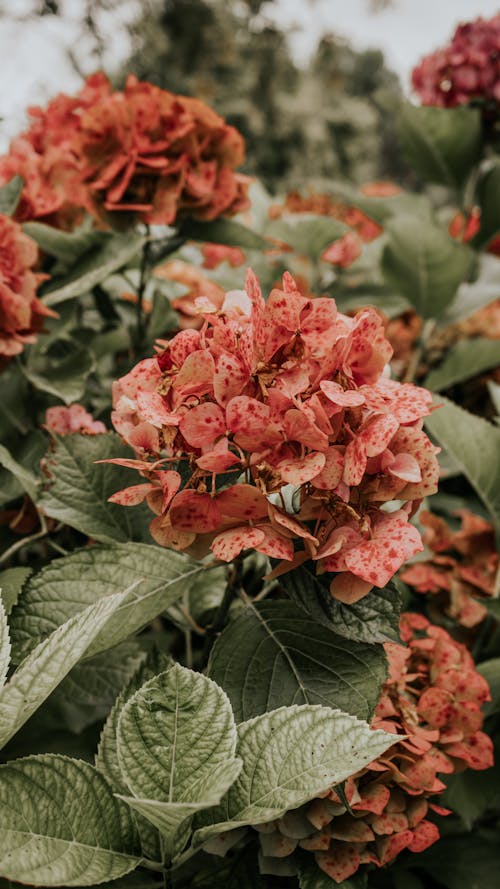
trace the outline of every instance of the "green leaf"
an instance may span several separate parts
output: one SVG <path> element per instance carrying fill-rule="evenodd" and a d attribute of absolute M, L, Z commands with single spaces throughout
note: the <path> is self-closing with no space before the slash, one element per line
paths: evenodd
<path fill-rule="evenodd" d="M 244 249 L 261 251 L 266 249 L 270 246 L 263 237 L 250 229 L 235 221 L 220 218 L 211 222 L 205 222 L 189 219 L 183 223 L 179 231 L 179 237 L 196 241 L 213 243 L 239 247 Z"/>
<path fill-rule="evenodd" d="M 167 852 L 171 854 L 176 836 L 186 820 L 200 810 L 217 804 L 236 778 L 242 763 L 235 758 L 236 728 L 230 704 L 224 692 L 209 678 L 177 665 L 149 681 L 125 705 L 119 719 L 117 735 L 119 763 L 123 778 L 134 797 L 122 797 L 133 809 L 145 817 L 160 830 L 166 841 Z"/>
<path fill-rule="evenodd" d="M 134 833 L 132 820 L 102 775 L 86 762 L 48 754 L 19 760 L 0 767 L 0 875 L 13 880 L 40 886 L 74 886 L 91 885 L 120 877 L 132 871 L 141 861 L 134 854 Z"/>
<path fill-rule="evenodd" d="M 398 128 L 402 151 L 408 161 L 424 179 L 453 187 L 462 188 L 472 168 L 478 161 L 481 149 L 481 116 L 479 110 L 466 107 L 447 109 L 429 106 L 417 107 L 407 102 L 402 104 L 398 124 Z"/>
<path fill-rule="evenodd" d="M 477 666 L 477 670 L 488 682 L 490 689 L 492 700 L 484 705 L 483 710 L 486 716 L 500 711 L 500 657 L 488 660 L 483 662 Z"/>
<path fill-rule="evenodd" d="M 0 588 L 1 598 L 7 615 L 9 615 L 18 599 L 24 584 L 32 572 L 31 568 L 19 566 L 18 567 L 10 568 L 0 572 Z"/>
<path fill-rule="evenodd" d="M 104 774 L 112 785 L 115 792 L 124 795 L 129 794 L 129 789 L 125 783 L 119 766 L 117 744 L 117 730 L 119 718 L 126 702 L 148 681 L 172 666 L 172 660 L 170 656 L 153 648 L 146 660 L 137 671 L 117 698 L 108 716 L 101 734 L 95 762 L 96 768 Z M 159 834 L 152 824 L 137 813 L 132 813 L 136 821 L 142 848 L 147 858 L 156 859 L 161 855 Z"/>
<path fill-rule="evenodd" d="M 419 315 L 425 318 L 440 318 L 455 296 L 458 286 L 469 276 L 474 260 L 474 254 L 468 246 L 453 241 L 446 231 L 432 223 L 415 216 L 401 215 L 388 222 L 387 227 L 389 238 L 382 255 L 382 271 L 387 284 L 408 299 Z"/>
<path fill-rule="evenodd" d="M 332 879 L 320 869 L 312 855 L 304 855 L 299 865 L 299 885 L 300 889 L 364 889 L 367 885 L 367 876 L 365 872 L 359 873 L 359 872 L 350 878 L 339 883 Z"/>
<path fill-rule="evenodd" d="M 89 350 L 71 338 L 58 342 L 59 354 L 55 360 L 46 355 L 40 356 L 36 363 L 29 363 L 23 366 L 23 370 L 27 378 L 36 389 L 50 393 L 60 399 L 67 405 L 79 400 L 83 395 L 87 378 L 95 368 L 95 364 L 93 356 Z"/>
<path fill-rule="evenodd" d="M 487 170 L 485 174 L 480 178 L 477 189 L 476 201 L 479 205 L 481 209 L 481 215 L 480 219 L 481 223 L 480 230 L 473 241 L 474 246 L 481 248 L 486 246 L 489 242 L 500 230 L 500 163 L 497 162 Z"/>
<path fill-rule="evenodd" d="M 150 539 L 146 525 L 152 516 L 147 506 L 125 508 L 107 501 L 108 497 L 117 490 L 130 484 L 130 470 L 110 464 L 96 464 L 95 461 L 118 457 L 131 457 L 131 450 L 122 444 L 120 437 L 113 433 L 92 436 L 77 434 L 55 437 L 55 446 L 47 455 L 47 467 L 51 475 L 46 489 L 42 494 L 39 505 L 47 515 L 64 523 L 101 542 L 125 541 L 131 539 Z"/>
<path fill-rule="evenodd" d="M 37 642 L 72 617 L 82 612 L 86 607 L 115 593 L 129 590 L 114 618 L 108 624 L 105 631 L 96 636 L 88 655 L 109 649 L 138 631 L 182 596 L 186 588 L 205 570 L 203 566 L 181 553 L 146 544 L 128 543 L 87 547 L 52 562 L 28 580 L 20 602 L 12 612 L 11 627 L 15 658 L 26 654 Z"/>
<path fill-rule="evenodd" d="M 33 239 L 44 253 L 56 258 L 69 267 L 92 248 L 108 242 L 113 236 L 106 232 L 96 230 L 85 225 L 71 232 L 66 232 L 40 222 L 28 222 L 23 225 L 23 231 Z"/>
<path fill-rule="evenodd" d="M 88 292 L 114 272 L 128 263 L 139 253 L 145 241 L 142 236 L 128 234 L 109 236 L 104 243 L 97 246 L 86 253 L 77 262 L 72 269 L 68 279 L 63 283 L 49 290 L 43 298 L 44 303 L 51 307 Z"/>
<path fill-rule="evenodd" d="M 0 213 L 7 216 L 11 216 L 15 213 L 24 185 L 23 179 L 18 175 L 16 175 L 7 183 L 0 188 Z"/>
<path fill-rule="evenodd" d="M 302 705 L 282 708 L 255 718 L 238 726 L 237 756 L 243 760 L 243 768 L 238 778 L 226 795 L 220 806 L 201 816 L 203 827 L 195 833 L 194 848 L 202 845 L 210 838 L 235 827 L 272 821 L 282 816 L 286 811 L 296 808 L 344 780 L 372 761 L 394 743 L 394 737 L 382 731 L 372 731 L 366 723 L 339 711 L 319 706 Z"/>
<path fill-rule="evenodd" d="M 145 659 L 146 653 L 136 640 L 128 640 L 109 650 L 93 656 L 76 665 L 56 689 L 50 699 L 51 713 L 57 720 L 59 726 L 75 733 L 80 733 L 89 726 L 104 719 L 112 708 L 118 695 Z"/>
<path fill-rule="evenodd" d="M 428 430 L 446 450 L 457 464 L 488 509 L 499 536 L 500 534 L 500 429 L 481 418 L 471 414 L 444 398 L 440 398 L 438 403 L 443 405 L 426 419 L 425 424 Z"/>
<path fill-rule="evenodd" d="M 100 632 L 105 633 L 107 624 L 109 620 L 126 598 L 127 593 L 111 596 L 89 607 L 59 627 L 33 650 L 20 665 L 0 693 L 0 749 L 32 715 L 88 650 L 90 645 Z"/>
<path fill-rule="evenodd" d="M 315 621 L 347 639 L 359 642 L 379 643 L 387 641 L 399 641 L 399 619 L 401 608 L 401 596 L 392 582 L 385 589 L 374 589 L 354 605 L 345 605 L 332 597 L 327 584 L 309 568 L 303 565 L 282 576 L 280 582 L 295 603 Z"/>
<path fill-rule="evenodd" d="M 213 648 L 209 665 L 209 674 L 228 694 L 237 722 L 242 721 L 282 706 L 297 704 L 323 704 L 369 720 L 378 701 L 381 687 L 386 678 L 386 660 L 382 646 L 350 642 L 309 618 L 294 604 L 284 601 L 271 601 L 249 606 L 227 626 Z"/>
<path fill-rule="evenodd" d="M 267 237 L 284 242 L 289 245 L 297 252 L 317 260 L 326 248 L 334 241 L 347 232 L 349 228 L 341 222 L 331 217 L 319 216 L 311 214 L 303 213 L 294 215 L 288 218 L 271 221 L 266 227 L 265 233 Z"/>
<path fill-rule="evenodd" d="M 1 599 L 0 600 L 0 690 L 4 686 L 10 663 L 11 646 L 10 642 L 9 631 L 6 612 Z"/>
<path fill-rule="evenodd" d="M 425 381 L 424 385 L 431 390 L 440 391 L 465 380 L 469 379 L 489 369 L 500 365 L 500 341 L 492 339 L 478 337 L 478 338 L 460 340 L 447 351 L 441 364 L 430 372 Z"/>
<path fill-rule="evenodd" d="M 473 834 L 462 834 L 442 838 L 431 848 L 418 855 L 418 867 L 423 868 L 431 874 L 433 878 L 448 889 L 497 889 L 500 866 L 500 849 L 497 835 L 490 839 Z"/>
<path fill-rule="evenodd" d="M 4 446 L 0 443 L 0 465 L 12 474 L 22 488 L 34 502 L 37 498 L 37 487 L 39 483 L 34 473 L 16 461 Z"/>
<path fill-rule="evenodd" d="M 444 323 L 453 323 L 469 317 L 475 312 L 495 301 L 500 291 L 500 262 L 498 257 L 487 254 L 481 254 L 477 263 L 477 275 L 472 283 L 463 283 L 459 286 L 456 296 L 448 307 L 443 318 Z"/>

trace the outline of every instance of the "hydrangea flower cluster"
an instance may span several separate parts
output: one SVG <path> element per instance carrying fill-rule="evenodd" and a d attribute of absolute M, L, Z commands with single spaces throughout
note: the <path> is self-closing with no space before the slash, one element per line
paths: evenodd
<path fill-rule="evenodd" d="M 421 513 L 420 520 L 425 528 L 423 541 L 432 554 L 430 559 L 410 566 L 400 575 L 402 580 L 420 593 L 431 594 L 433 598 L 432 613 L 444 614 L 466 627 L 474 627 L 483 620 L 487 612 L 480 599 L 494 595 L 495 581 L 499 568 L 499 556 L 496 548 L 494 528 L 488 521 L 466 510 L 461 510 L 458 514 L 461 520 L 461 528 L 453 532 L 444 519 L 426 511 Z"/>
<path fill-rule="evenodd" d="M 351 318 L 338 312 L 334 299 L 302 297 L 289 273 L 283 276 L 283 289 L 274 289 L 265 303 L 255 276 L 249 271 L 245 291 L 228 292 L 220 309 L 201 297 L 197 306 L 204 320 L 201 330 L 185 330 L 160 345 L 158 357 L 144 360 L 113 385 L 113 425 L 135 452 L 135 459 L 115 461 L 139 471 L 146 481 L 113 495 L 112 501 L 131 506 L 146 499 L 157 515 L 150 528 L 156 542 L 203 556 L 211 550 L 217 558 L 228 562 L 250 547 L 282 562 L 277 570 L 287 570 L 311 558 L 320 572 L 335 572 L 330 593 L 344 602 L 355 602 L 374 587 L 384 587 L 404 562 L 423 548 L 419 534 L 408 520 L 414 503 L 436 490 L 439 471 L 435 448 L 422 429 L 423 417 L 430 412 L 431 396 L 427 390 L 389 380 L 385 369 L 392 352 L 377 312 L 367 308 Z M 380 507 L 397 499 L 402 507 L 390 513 Z"/>
<path fill-rule="evenodd" d="M 35 342 L 37 333 L 41 330 L 46 317 L 57 317 L 56 313 L 45 306 L 36 296 L 38 284 L 48 276 L 37 274 L 34 270 L 38 257 L 38 249 L 36 243 L 23 232 L 21 226 L 9 217 L 0 214 L 0 367 L 22 350 L 26 344 Z"/>
<path fill-rule="evenodd" d="M 46 429 L 59 435 L 66 435 L 76 433 L 95 435 L 105 433 L 107 430 L 104 423 L 94 419 L 90 413 L 80 403 L 74 403 L 69 406 L 55 406 L 46 410 L 45 424 Z"/>
<path fill-rule="evenodd" d="M 412 85 L 424 105 L 451 107 L 479 100 L 496 105 L 500 102 L 500 13 L 487 20 L 480 17 L 473 21 L 459 25 L 454 34 L 450 44 L 426 56 L 412 72 Z"/>
<path fill-rule="evenodd" d="M 439 829 L 433 821 L 427 820 L 429 809 L 441 816 L 450 813 L 428 799 L 446 789 L 438 774 L 451 774 L 466 767 L 478 770 L 489 768 L 493 763 L 492 741 L 481 729 L 483 718 L 480 706 L 490 698 L 488 683 L 476 670 L 470 653 L 444 630 L 431 624 L 421 615 L 407 613 L 401 617 L 401 634 L 405 647 L 386 642 L 385 647 L 389 662 L 389 675 L 371 724 L 373 728 L 405 736 L 380 757 L 347 781 L 340 796 L 337 788 L 270 824 L 256 826 L 260 836 L 262 872 L 283 873 L 283 860 L 298 848 L 313 852 L 318 867 L 337 883 L 349 878 L 364 864 L 372 863 L 380 867 L 390 862 L 404 849 L 419 853 L 439 839 Z M 293 857 L 288 872 L 295 873 Z"/>
<path fill-rule="evenodd" d="M 223 214 L 234 214 L 247 206 L 248 178 L 234 171 L 244 160 L 244 142 L 239 133 L 198 99 L 178 96 L 129 75 L 123 92 L 114 90 L 103 74 L 90 77 L 76 97 L 58 96 L 44 109 L 30 109 L 31 127 L 12 143 L 8 155 L 0 160 L 0 184 L 19 174 L 26 181 L 17 217 L 22 220 L 38 218 L 64 228 L 72 228 L 85 208 L 103 224 L 109 223 L 110 214 L 130 213 L 145 223 L 172 224 L 184 213 L 207 221 Z"/>

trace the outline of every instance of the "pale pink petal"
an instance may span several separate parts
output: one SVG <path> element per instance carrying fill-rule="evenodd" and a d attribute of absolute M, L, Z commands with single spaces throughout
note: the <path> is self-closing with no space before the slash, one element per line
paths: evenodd
<path fill-rule="evenodd" d="M 145 483 L 147 484 L 140 484 L 128 487 L 117 492 L 109 497 L 107 501 L 124 506 L 134 506 L 144 501 L 150 492 L 156 489 L 155 485 Z"/>
<path fill-rule="evenodd" d="M 422 481 L 422 473 L 419 465 L 413 456 L 409 454 L 399 453 L 394 459 L 387 468 L 389 473 L 408 482 L 417 483 Z"/>
<path fill-rule="evenodd" d="M 356 486 L 360 484 L 363 478 L 365 472 L 367 459 L 365 446 L 363 441 L 359 437 L 349 442 L 344 455 L 345 461 L 344 465 L 343 478 L 344 483 L 349 486 Z"/>
<path fill-rule="evenodd" d="M 150 526 L 150 532 L 152 537 L 159 545 L 177 550 L 186 550 L 194 541 L 197 535 L 193 532 L 187 532 L 172 528 L 169 522 L 160 516 L 151 521 Z"/>
<path fill-rule="evenodd" d="M 218 441 L 210 451 L 203 453 L 201 457 L 197 458 L 196 463 L 200 468 L 212 473 L 221 473 L 240 463 L 242 459 L 230 450 L 227 438 L 224 437 Z"/>
<path fill-rule="evenodd" d="M 153 454 L 158 454 L 160 448 L 159 435 L 157 429 L 149 423 L 143 422 L 134 427 L 129 434 L 127 438 L 128 443 L 136 450 Z"/>
<path fill-rule="evenodd" d="M 296 485 L 301 485 L 315 478 L 321 471 L 325 465 L 325 455 L 322 453 L 310 453 L 304 457 L 294 460 L 286 460 L 279 463 L 276 467 L 285 483 Z"/>
<path fill-rule="evenodd" d="M 264 533 L 264 540 L 255 547 L 258 551 L 272 558 L 290 561 L 294 559 L 294 550 L 293 541 L 282 534 L 270 524 L 266 524 L 255 526 Z"/>
<path fill-rule="evenodd" d="M 249 379 L 249 371 L 243 364 L 239 357 L 224 352 L 217 358 L 213 382 L 215 400 L 224 407 L 233 397 L 240 396 Z"/>
<path fill-rule="evenodd" d="M 314 487 L 323 490 L 334 490 L 342 480 L 344 465 L 344 455 L 336 446 L 329 448 L 325 455 L 325 464 L 319 474 L 314 477 Z"/>
<path fill-rule="evenodd" d="M 214 499 L 207 493 L 200 493 L 190 490 L 184 490 L 177 494 L 173 500 L 169 513 L 170 522 L 175 529 L 183 531 L 189 531 L 197 533 L 206 533 L 216 530 L 220 524 L 221 520 L 220 512 Z"/>
<path fill-rule="evenodd" d="M 268 502 L 261 492 L 254 486 L 247 484 L 236 484 L 222 491 L 218 494 L 216 499 L 219 510 L 224 519 L 248 521 L 261 519 L 268 515 Z"/>
<path fill-rule="evenodd" d="M 353 604 L 361 599 L 369 593 L 373 586 L 372 584 L 363 580 L 351 573 L 345 572 L 337 575 L 332 581 L 330 585 L 331 596 L 344 604 Z"/>
<path fill-rule="evenodd" d="M 239 396 L 231 399 L 228 404 L 226 410 L 227 427 L 233 433 L 242 433 L 248 435 L 255 434 L 257 430 L 261 434 L 263 429 L 269 422 L 270 412 L 269 407 L 256 399 L 246 396 Z"/>
<path fill-rule="evenodd" d="M 223 532 L 216 537 L 211 546 L 211 550 L 218 559 L 228 562 L 232 561 L 237 556 L 244 550 L 250 548 L 255 548 L 264 541 L 265 536 L 263 531 L 251 526 L 241 526 Z"/>
<path fill-rule="evenodd" d="M 304 405 L 302 409 L 291 409 L 286 412 L 284 424 L 286 433 L 289 441 L 295 441 L 315 450 L 322 451 L 326 451 L 329 445 L 328 436 L 319 428 L 315 422 L 313 412 L 311 411 L 312 417 L 308 415 Z"/>
<path fill-rule="evenodd" d="M 268 512 L 271 523 L 287 530 L 290 534 L 312 542 L 317 546 L 318 540 L 313 536 L 309 530 L 296 519 L 287 513 L 283 512 L 272 504 L 268 504 Z"/>
<path fill-rule="evenodd" d="M 213 379 L 215 368 L 214 359 L 208 350 L 198 350 L 188 355 L 178 373 L 174 379 L 172 386 L 178 400 L 181 400 L 188 395 L 197 395 L 200 397 L 213 391 Z"/>
<path fill-rule="evenodd" d="M 210 448 L 218 437 L 225 434 L 226 426 L 224 413 L 218 405 L 209 402 L 205 402 L 192 408 L 183 415 L 179 425 L 180 431 L 186 441 L 195 448 Z"/>
<path fill-rule="evenodd" d="M 383 452 L 387 447 L 399 427 L 398 421 L 392 415 L 379 415 L 369 421 L 360 432 L 359 437 L 365 445 L 367 457 L 373 457 Z"/>
<path fill-rule="evenodd" d="M 140 414 L 142 420 L 150 423 L 159 429 L 163 426 L 175 426 L 179 424 L 180 420 L 179 416 L 168 409 L 162 396 L 155 392 L 149 392 L 145 391 L 137 393 L 137 403 Z"/>
<path fill-rule="evenodd" d="M 324 394 L 335 404 L 344 407 L 354 407 L 362 405 L 365 401 L 365 397 L 360 390 L 354 389 L 345 389 L 337 383 L 326 380 L 320 381 L 320 387 Z"/>

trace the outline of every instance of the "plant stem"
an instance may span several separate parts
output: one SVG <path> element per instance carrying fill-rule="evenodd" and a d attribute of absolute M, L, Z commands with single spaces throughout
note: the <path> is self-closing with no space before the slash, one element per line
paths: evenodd
<path fill-rule="evenodd" d="M 424 322 L 421 334 L 411 357 L 405 374 L 402 380 L 403 383 L 409 383 L 414 381 L 419 366 L 426 354 L 429 340 L 433 333 L 438 322 L 433 319 L 428 319 Z"/>
<path fill-rule="evenodd" d="M 146 322 L 143 305 L 145 292 L 147 284 L 150 253 L 150 229 L 148 224 L 146 227 L 146 239 L 142 250 L 139 274 L 139 282 L 137 294 L 136 315 L 136 346 L 138 352 L 143 345 L 146 329 Z"/>
<path fill-rule="evenodd" d="M 216 637 L 223 628 L 232 602 L 241 587 L 242 565 L 241 557 L 237 557 L 233 564 L 223 598 L 215 616 L 213 624 L 207 628 L 207 632 L 203 652 L 203 662 L 207 660 L 213 643 Z"/>

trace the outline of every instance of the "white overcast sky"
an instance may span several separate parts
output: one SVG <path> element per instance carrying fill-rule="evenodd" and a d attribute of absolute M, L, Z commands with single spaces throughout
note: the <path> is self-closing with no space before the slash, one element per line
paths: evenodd
<path fill-rule="evenodd" d="M 369 0 L 276 0 L 264 11 L 282 27 L 294 29 L 290 38 L 296 60 L 300 63 L 306 62 L 322 34 L 330 31 L 347 39 L 357 48 L 377 47 L 383 50 L 388 64 L 398 73 L 406 90 L 411 70 L 419 58 L 447 41 L 458 22 L 482 15 L 488 18 L 500 9 L 500 0 L 395 0 L 392 6 L 378 13 L 369 13 Z M 66 56 L 68 48 L 73 48 L 86 74 L 95 68 L 90 45 L 83 42 L 79 22 L 84 0 L 64 0 L 61 4 L 65 14 L 61 17 L 48 16 L 20 22 L 19 18 L 31 7 L 30 0 L 3 0 L 4 14 L 0 20 L 0 57 L 2 61 L 0 79 L 0 148 L 4 148 L 7 141 L 23 124 L 23 111 L 27 105 L 43 102 L 51 95 L 60 91 L 71 91 L 78 88 L 80 79 Z M 126 23 L 133 18 L 141 0 L 123 0 L 105 22 L 106 42 L 105 64 L 110 70 L 126 58 L 128 47 Z"/>

